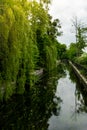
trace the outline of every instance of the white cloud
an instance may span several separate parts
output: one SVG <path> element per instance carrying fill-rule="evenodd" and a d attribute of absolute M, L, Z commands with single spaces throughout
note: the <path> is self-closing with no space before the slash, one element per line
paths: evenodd
<path fill-rule="evenodd" d="M 73 33 L 71 33 L 74 29 L 72 27 L 72 20 L 74 16 L 77 16 L 77 18 L 86 23 L 87 19 L 87 0 L 53 0 L 52 3 L 52 5 L 50 7 L 50 13 L 53 17 L 54 18 L 59 18 L 62 25 L 62 28 L 64 35 L 59 38 L 59 41 L 64 43 L 69 44 L 72 42 L 75 42 L 75 38 Z"/>

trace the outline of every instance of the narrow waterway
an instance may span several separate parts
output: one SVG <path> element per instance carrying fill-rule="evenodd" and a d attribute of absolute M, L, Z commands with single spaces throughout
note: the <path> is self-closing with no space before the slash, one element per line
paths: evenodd
<path fill-rule="evenodd" d="M 82 85 L 78 79 L 75 75 L 72 68 L 63 64 L 60 64 L 57 69 L 54 73 L 50 75 L 46 74 L 46 75 L 41 77 L 41 79 L 34 85 L 36 86 L 31 87 L 28 92 L 26 91 L 25 90 L 24 94 L 19 94 L 15 93 L 10 99 L 4 102 L 0 102 L 0 130 L 87 130 L 87 93 Z"/>
<path fill-rule="evenodd" d="M 80 90 L 81 88 L 83 92 L 84 87 L 83 86 L 80 82 L 75 75 L 75 73 L 73 72 L 71 72 L 74 77 L 73 81 L 70 76 L 70 74 L 68 70 L 66 70 L 66 76 L 64 78 L 60 78 L 58 81 L 57 87 L 55 95 L 58 97 L 60 97 L 62 101 L 61 106 L 60 114 L 57 116 L 54 115 L 54 114 L 50 117 L 49 122 L 49 129 L 47 130 L 87 130 L 87 105 L 86 107 L 87 103 L 87 97 L 83 97 L 83 96 L 87 96 L 87 95 L 82 95 L 81 91 Z M 84 94 L 86 94 L 85 90 L 84 89 Z"/>

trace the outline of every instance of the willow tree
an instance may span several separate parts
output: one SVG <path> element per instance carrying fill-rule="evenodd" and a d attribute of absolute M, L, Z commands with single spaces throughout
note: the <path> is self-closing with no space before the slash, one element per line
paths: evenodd
<path fill-rule="evenodd" d="M 30 22 L 31 20 L 31 27 L 33 32 L 34 40 L 33 38 L 34 45 L 37 45 L 39 52 L 39 57 L 37 59 L 37 66 L 41 67 L 45 67 L 41 64 L 45 64 L 44 63 L 43 57 L 45 56 L 43 49 L 44 51 L 44 35 L 45 35 L 47 31 L 48 21 L 48 14 L 47 10 L 44 9 L 43 6 L 42 6 L 38 3 L 34 1 L 32 2 L 31 3 L 31 17 Z"/>
<path fill-rule="evenodd" d="M 50 2 L 50 1 L 45 0 L 41 1 L 42 5 L 34 0 L 33 1 L 21 0 L 4 0 L 2 1 L 4 2 L 0 1 L 0 69 L 0 90 L 1 88 L 0 94 L 1 98 L 3 97 L 7 99 L 8 98 L 10 97 L 15 90 L 19 93 L 23 93 L 26 87 L 26 90 L 29 90 L 30 87 L 34 85 L 35 81 L 35 77 L 34 72 L 37 68 L 37 67 L 42 68 L 47 71 L 51 71 L 56 65 L 56 61 L 57 55 L 55 40 L 59 34 L 58 28 L 60 27 L 59 24 L 59 20 L 54 20 L 53 23 L 48 14 L 48 8 L 47 8 Z"/>
<path fill-rule="evenodd" d="M 26 12 L 24 7 L 23 7 L 21 2 L 17 0 L 13 1 L 14 0 L 4 0 L 4 3 L 1 3 L 0 10 L 0 49 L 0 68 L 1 66 L 0 73 L 0 84 L 1 90 L 3 86 L 4 88 L 3 96 L 7 98 L 14 92 L 15 87 L 18 92 L 23 92 L 25 88 L 25 84 L 27 84 L 31 86 L 33 80 L 31 74 L 33 72 L 34 68 L 34 63 L 33 44 L 33 38 L 32 31 L 28 18 L 27 13 L 27 9 Z M 0 91 L 1 93 L 2 95 L 2 91 Z"/>
<path fill-rule="evenodd" d="M 49 0 L 49 2 L 45 1 L 40 1 L 40 3 L 39 3 L 35 1 L 34 1 L 30 4 L 32 4 L 31 12 L 32 16 L 31 20 L 31 24 L 33 31 L 34 37 L 34 41 L 36 44 L 38 48 L 39 52 L 38 62 L 37 62 L 39 66 L 40 67 L 41 67 L 48 71 L 53 70 L 51 69 L 55 68 L 57 56 L 57 52 L 56 47 L 55 40 L 57 37 L 57 36 L 61 34 L 58 29 L 59 28 L 61 27 L 59 23 L 59 21 L 60 20 L 56 19 L 52 22 L 52 18 L 51 17 L 48 13 L 48 9 L 44 5 L 50 2 Z"/>
<path fill-rule="evenodd" d="M 56 67 L 57 55 L 57 37 L 61 35 L 62 33 L 60 30 L 61 27 L 59 19 L 56 19 L 52 20 L 52 17 L 49 15 L 48 14 L 49 20 L 49 25 L 48 23 L 46 38 L 47 36 L 48 42 L 46 46 L 45 45 L 46 55 L 46 62 L 47 70 L 49 70 L 49 72 L 55 68 Z"/>

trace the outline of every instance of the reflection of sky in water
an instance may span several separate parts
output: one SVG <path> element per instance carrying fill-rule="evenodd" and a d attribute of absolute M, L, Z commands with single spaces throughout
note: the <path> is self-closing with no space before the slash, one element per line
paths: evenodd
<path fill-rule="evenodd" d="M 60 114 L 61 115 L 57 116 L 52 115 L 52 116 L 49 121 L 49 130 L 87 130 L 87 114 L 85 113 L 76 113 L 77 106 L 76 105 L 77 101 L 75 97 L 75 88 L 76 84 L 74 82 L 73 84 L 71 80 L 70 80 L 68 72 L 67 71 L 67 76 L 65 78 L 61 78 L 59 79 L 57 88 L 56 92 L 56 96 L 59 96 L 62 100 L 63 102 L 61 104 L 61 109 Z"/>

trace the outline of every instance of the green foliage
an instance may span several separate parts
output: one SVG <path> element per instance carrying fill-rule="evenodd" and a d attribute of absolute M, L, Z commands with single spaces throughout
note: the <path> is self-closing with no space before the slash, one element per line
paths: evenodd
<path fill-rule="evenodd" d="M 8 99 L 15 91 L 18 93 L 24 93 L 26 86 L 28 89 L 33 86 L 36 80 L 34 74 L 33 74 L 36 69 L 42 68 L 47 71 L 49 72 L 55 68 L 56 67 L 57 51 L 56 40 L 57 36 L 61 34 L 61 33 L 58 29 L 61 27 L 58 18 L 53 21 L 50 15 L 48 15 L 48 5 L 50 2 L 50 0 L 42 1 L 39 3 L 35 1 L 19 0 L 3 0 L 3 3 L 1 0 L 0 5 L 0 91 L 3 87 L 3 92 L 4 93 L 0 92 L 0 98 L 4 97 L 4 99 Z"/>
<path fill-rule="evenodd" d="M 49 19 L 49 23 L 47 33 L 50 37 L 52 40 L 57 38 L 57 36 L 61 36 L 62 32 L 60 30 L 61 27 L 59 19 L 56 19 L 52 20 L 52 17 L 49 15 L 48 14 Z"/>
<path fill-rule="evenodd" d="M 52 45 L 49 47 L 50 46 L 46 46 L 45 50 L 46 54 L 46 60 L 45 58 L 46 62 L 46 68 L 49 72 L 53 70 L 56 66 L 57 52 L 56 47 Z"/>
<path fill-rule="evenodd" d="M 78 59 L 79 56 L 80 58 L 81 54 L 82 56 L 83 50 L 87 45 L 86 46 L 87 38 L 87 27 L 83 24 L 80 22 L 79 23 L 77 18 L 76 16 L 73 22 L 73 26 L 74 24 L 75 29 L 76 43 L 71 43 L 70 47 L 67 52 L 68 56 L 69 59 L 73 60 Z"/>
<path fill-rule="evenodd" d="M 76 62 L 87 67 L 87 53 L 83 53 L 81 56 L 75 59 Z"/>
<path fill-rule="evenodd" d="M 76 43 L 78 50 L 77 49 L 78 53 L 78 55 L 79 57 L 82 53 L 82 48 L 83 50 L 85 46 L 86 48 L 86 36 L 87 38 L 86 34 L 87 32 L 86 28 L 83 28 L 79 26 L 77 29 L 77 43 Z"/>
<path fill-rule="evenodd" d="M 17 83 L 17 89 L 20 93 L 20 90 L 24 90 L 26 81 L 28 81 L 26 72 L 27 72 L 30 77 L 30 73 L 34 70 L 34 65 L 33 60 L 34 62 L 34 56 L 32 44 L 32 38 L 30 39 L 28 39 L 32 36 L 33 37 L 31 28 L 29 25 L 28 19 L 26 19 L 26 13 L 25 13 L 23 8 L 19 2 L 16 3 L 14 0 L 14 2 L 11 6 L 10 2 L 12 1 L 9 1 L 9 3 L 6 3 L 4 4 L 3 13 L 4 14 L 0 15 L 1 19 L 0 20 L 0 28 L 1 26 L 0 33 L 0 38 L 1 36 L 0 43 L 0 66 L 1 68 L 0 73 L 4 83 L 7 80 L 9 85 L 6 84 L 5 87 L 6 98 L 12 94 L 12 90 L 14 90 L 12 85 L 11 85 L 13 81 L 15 87 Z M 31 77 L 30 79 L 28 78 L 29 79 L 29 83 L 27 84 L 31 85 L 32 81 Z M 7 95 L 8 93 L 8 96 Z"/>
<path fill-rule="evenodd" d="M 61 44 L 57 42 L 57 59 L 60 60 L 67 59 L 67 54 L 66 51 L 67 53 L 66 46 L 65 44 Z"/>
<path fill-rule="evenodd" d="M 75 56 L 76 58 L 78 54 L 78 49 L 76 44 L 75 43 L 71 43 L 69 49 L 67 51 L 67 55 L 70 60 L 74 60 Z"/>

